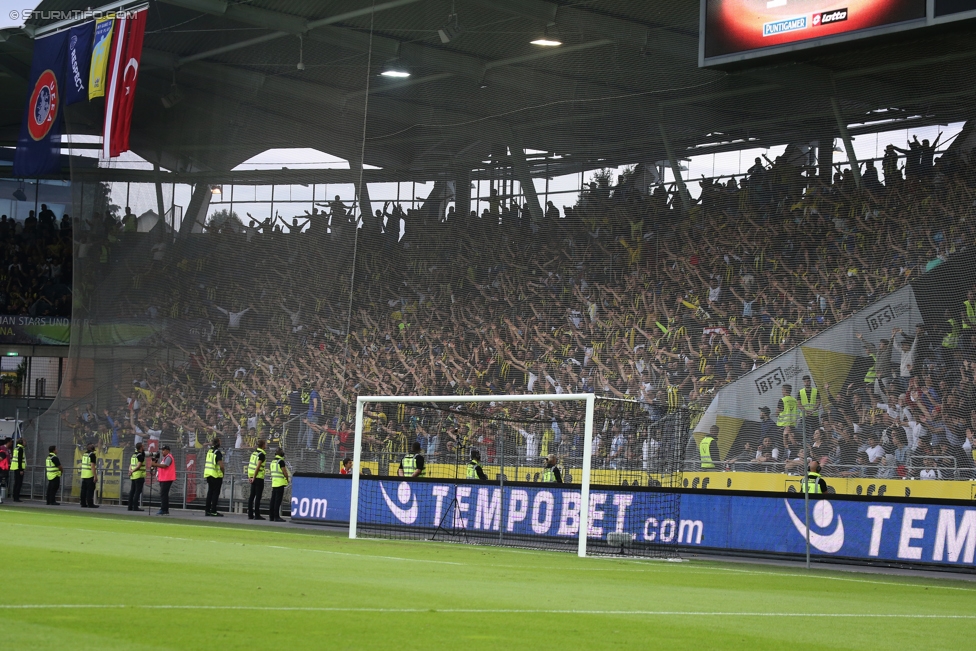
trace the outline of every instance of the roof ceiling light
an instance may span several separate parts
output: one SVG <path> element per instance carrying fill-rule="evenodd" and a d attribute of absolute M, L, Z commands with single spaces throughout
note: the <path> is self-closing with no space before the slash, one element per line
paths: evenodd
<path fill-rule="evenodd" d="M 549 26 L 547 25 L 543 35 L 535 40 L 530 41 L 530 44 L 547 47 L 556 47 L 562 45 L 562 42 L 549 33 Z"/>
<path fill-rule="evenodd" d="M 402 63 L 399 59 L 391 59 L 384 65 L 383 70 L 380 74 L 385 77 L 396 78 L 406 78 L 411 76 L 410 71 Z"/>

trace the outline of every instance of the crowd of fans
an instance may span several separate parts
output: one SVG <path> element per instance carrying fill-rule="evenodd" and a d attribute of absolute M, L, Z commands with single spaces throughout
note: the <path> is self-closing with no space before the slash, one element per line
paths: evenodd
<path fill-rule="evenodd" d="M 19 221 L 0 214 L 0 315 L 43 317 L 71 317 L 72 257 L 72 219 L 66 214 L 58 221 L 54 212 L 42 203 L 37 214 L 32 210 L 26 219 Z"/>
<path fill-rule="evenodd" d="M 433 215 L 386 205 L 356 229 L 352 212 L 338 200 L 289 228 L 251 221 L 244 229 L 223 226 L 173 244 L 134 234 L 108 241 L 105 215 L 88 225 L 84 241 L 112 248 L 105 259 L 91 253 L 78 261 L 90 319 L 146 319 L 158 324 L 152 346 L 184 352 L 177 364 L 162 356 L 148 359 L 121 381 L 128 409 L 111 417 L 125 437 L 157 432 L 197 447 L 214 433 L 247 448 L 259 437 L 281 437 L 299 448 L 349 450 L 352 409 L 357 395 L 451 395 L 585 392 L 646 402 L 648 424 L 677 406 L 705 408 L 716 390 L 905 283 L 976 238 L 974 167 L 952 155 L 928 166 L 912 162 L 907 178 L 885 161 L 883 183 L 872 164 L 865 168 L 860 189 L 848 169 L 827 185 L 791 162 L 789 152 L 775 161 L 758 161 L 748 176 L 721 183 L 703 179 L 700 199 L 682 198 L 662 187 L 643 194 L 627 179 L 591 184 L 572 207 L 544 206 L 544 220 L 531 220 L 528 207 L 496 194 L 482 215 Z M 867 457 L 871 472 L 897 473 L 907 455 L 952 457 L 958 469 L 976 412 L 967 392 L 974 382 L 972 338 L 961 337 L 959 346 L 912 370 L 908 384 L 833 388 L 819 435 L 825 461 L 848 467 Z M 458 427 L 469 440 L 486 448 L 492 436 L 484 420 L 452 416 L 449 424 L 395 407 L 368 413 L 367 439 L 372 449 L 399 453 L 419 437 L 429 455 L 451 457 Z M 648 427 L 627 427 L 627 415 L 608 409 L 595 453 L 607 467 L 650 468 L 656 444 Z M 572 437 L 553 432 L 553 406 L 529 403 L 500 413 L 538 422 L 538 437 L 562 452 L 576 453 Z M 514 428 L 513 441 L 525 458 L 545 454 L 531 424 Z M 778 462 L 799 448 L 779 430 L 772 437 Z M 81 435 L 113 428 L 92 408 Z M 893 421 L 920 428 L 902 438 Z M 926 324 L 937 342 L 943 324 Z M 934 458 L 936 476 L 947 469 Z M 738 443 L 729 458 L 743 454 Z"/>

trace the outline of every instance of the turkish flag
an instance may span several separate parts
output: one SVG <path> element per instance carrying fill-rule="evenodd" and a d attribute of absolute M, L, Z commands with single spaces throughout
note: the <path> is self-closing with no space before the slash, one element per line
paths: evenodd
<path fill-rule="evenodd" d="M 147 10 L 143 9 L 134 13 L 120 14 L 116 19 L 109 69 L 103 136 L 103 158 L 115 158 L 129 149 L 129 136 L 142 47 L 146 23 Z"/>

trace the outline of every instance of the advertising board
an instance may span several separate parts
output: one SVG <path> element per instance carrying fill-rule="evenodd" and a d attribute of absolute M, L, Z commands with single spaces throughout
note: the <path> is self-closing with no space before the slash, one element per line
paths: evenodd
<path fill-rule="evenodd" d="M 794 494 L 767 495 L 680 491 L 680 517 L 664 517 L 656 511 L 663 501 L 649 498 L 655 491 L 650 489 L 617 490 L 594 487 L 590 496 L 588 537 L 594 547 L 607 539 L 607 533 L 628 533 L 634 544 L 666 544 L 703 550 L 798 555 L 805 553 L 804 500 Z M 401 479 L 364 479 L 360 484 L 359 521 L 365 525 L 432 530 L 440 524 L 451 500 L 457 497 L 459 512 L 446 526 L 476 531 L 571 540 L 579 533 L 580 495 L 579 487 L 518 483 L 405 481 Z M 868 561 L 882 561 L 976 568 L 976 504 L 953 501 L 891 500 L 833 496 L 811 500 L 810 552 L 815 556 Z M 348 523 L 351 482 L 348 478 L 296 476 L 292 492 L 292 517 L 297 520 Z"/>

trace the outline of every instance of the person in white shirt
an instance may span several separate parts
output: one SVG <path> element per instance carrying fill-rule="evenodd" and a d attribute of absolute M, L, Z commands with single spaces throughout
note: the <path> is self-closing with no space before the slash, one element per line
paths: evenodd
<path fill-rule="evenodd" d="M 708 298 L 707 298 L 709 305 L 718 302 L 721 296 L 722 290 L 719 278 L 713 276 L 709 281 Z"/>
<path fill-rule="evenodd" d="M 941 474 L 939 470 L 935 465 L 935 461 L 932 459 L 925 459 L 924 462 L 925 467 L 919 472 L 919 479 L 926 480 L 930 480 L 941 479 Z"/>
<path fill-rule="evenodd" d="M 868 462 L 872 464 L 877 463 L 883 459 L 885 455 L 885 451 L 876 437 L 873 436 L 869 438 L 869 444 L 865 451 L 868 457 Z"/>
<path fill-rule="evenodd" d="M 766 463 L 774 462 L 779 460 L 779 450 L 775 446 L 774 448 L 771 437 L 766 436 L 757 448 L 755 458 L 757 462 Z"/>
<path fill-rule="evenodd" d="M 642 443 L 642 466 L 644 471 L 650 471 L 652 462 L 656 460 L 660 449 L 660 442 L 648 435 Z"/>
<path fill-rule="evenodd" d="M 902 354 L 900 364 L 900 376 L 899 385 L 902 391 L 907 390 L 909 379 L 912 373 L 917 346 L 920 336 L 923 332 L 923 325 L 916 326 L 916 334 L 910 346 L 907 340 L 903 340 L 901 344 Z"/>
<path fill-rule="evenodd" d="M 618 431 L 612 441 L 609 455 L 610 469 L 616 469 L 622 465 L 625 440 L 622 432 Z"/>
<path fill-rule="evenodd" d="M 538 445 L 538 435 L 523 429 L 519 431 L 525 442 L 525 455 L 527 463 L 531 462 L 537 458 L 539 450 Z"/>

